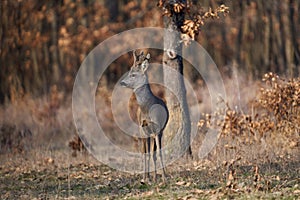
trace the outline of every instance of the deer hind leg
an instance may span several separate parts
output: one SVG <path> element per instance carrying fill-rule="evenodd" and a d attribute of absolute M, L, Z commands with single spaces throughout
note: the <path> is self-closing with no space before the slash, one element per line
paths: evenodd
<path fill-rule="evenodd" d="M 156 143 L 158 151 L 159 156 L 157 157 L 159 157 L 159 161 L 161 165 L 162 169 L 162 174 L 163 182 L 167 182 L 166 181 L 165 169 L 162 156 L 161 145 L 161 135 L 163 134 L 158 134 L 160 135 L 156 135 L 155 138 Z"/>
<path fill-rule="evenodd" d="M 156 149 L 155 138 L 149 137 L 149 138 L 151 141 L 151 151 L 150 149 L 152 160 L 153 160 L 154 172 L 153 171 L 154 175 L 153 175 L 154 177 L 154 179 L 155 183 L 157 179 L 156 166 L 156 159 L 157 161 L 156 154 Z"/>

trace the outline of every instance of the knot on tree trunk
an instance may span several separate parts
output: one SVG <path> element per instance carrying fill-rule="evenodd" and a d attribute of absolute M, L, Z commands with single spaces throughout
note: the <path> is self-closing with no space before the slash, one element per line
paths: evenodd
<path fill-rule="evenodd" d="M 177 56 L 176 52 L 173 50 L 169 50 L 171 49 L 167 50 L 167 54 L 170 59 L 175 59 Z"/>

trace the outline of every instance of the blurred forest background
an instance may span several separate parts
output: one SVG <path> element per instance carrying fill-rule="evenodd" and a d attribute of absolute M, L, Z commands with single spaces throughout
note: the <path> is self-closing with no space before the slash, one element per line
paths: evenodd
<path fill-rule="evenodd" d="M 135 0 L 112 1 L 108 0 L 71 0 L 51 1 L 17 0 L 11 1 L 5 0 L 0 3 L 1 22 L 0 37 L 1 42 L 0 59 L 1 66 L 0 75 L 0 103 L 11 102 L 26 95 L 37 97 L 50 93 L 52 89 L 61 91 L 65 94 L 70 94 L 77 71 L 86 55 L 97 45 L 102 41 L 118 33 L 132 28 L 152 26 L 163 27 L 162 12 L 157 6 L 157 1 Z M 221 19 L 208 21 L 202 29 L 198 41 L 210 54 L 222 72 L 227 70 L 223 67 L 236 63 L 240 71 L 244 71 L 250 80 L 260 79 L 264 73 L 271 71 L 286 77 L 294 77 L 299 75 L 300 55 L 300 1 L 294 0 L 275 1 L 271 0 L 238 0 L 232 1 L 202 0 L 197 2 L 204 9 L 213 8 L 224 2 L 230 9 L 230 15 Z M 109 80 L 119 76 L 126 71 L 131 64 L 131 58 L 129 53 L 110 66 L 109 71 L 106 75 Z"/>
<path fill-rule="evenodd" d="M 71 0 L 49 1 L 23 0 L 1 0 L 0 5 L 1 24 L 0 33 L 0 140 L 0 151 L 7 149 L 15 149 L 22 151 L 32 144 L 32 135 L 35 142 L 42 141 L 48 141 L 49 145 L 39 144 L 43 147 L 50 148 L 66 146 L 66 143 L 76 132 L 72 118 L 71 97 L 73 85 L 77 72 L 82 62 L 89 52 L 100 43 L 111 36 L 126 30 L 139 27 L 163 27 L 163 12 L 157 5 L 158 1 L 140 0 L 125 0 L 121 1 L 103 0 Z M 299 76 L 300 70 L 300 0 L 284 0 L 280 1 L 266 0 L 237 0 L 231 1 L 210 0 L 192 1 L 205 13 L 210 7 L 214 9 L 223 3 L 230 8 L 230 12 L 226 17 L 222 16 L 217 20 L 207 19 L 197 39 L 202 46 L 206 49 L 219 68 L 223 76 L 228 96 L 237 99 L 237 86 L 241 90 L 242 106 L 250 105 L 249 101 L 261 92 L 263 102 L 274 102 L 267 106 L 267 113 L 272 124 L 276 115 L 291 107 L 293 117 L 289 117 L 289 124 L 295 124 L 296 130 L 291 132 L 297 134 L 299 119 L 298 115 L 299 109 L 298 81 L 285 82 L 275 76 L 275 73 L 287 79 Z M 111 110 L 111 89 L 118 80 L 129 68 L 132 64 L 132 56 L 131 51 L 116 60 L 110 65 L 102 79 L 97 91 L 96 101 L 106 101 L 107 108 L 96 108 L 99 120 L 113 139 L 130 144 L 131 138 L 123 139 L 117 133 Z M 207 112 L 209 101 L 203 82 L 188 65 L 185 69 L 185 76 L 190 79 L 197 94 L 202 108 L 201 112 Z M 256 84 L 268 72 L 274 72 L 269 76 L 279 81 L 273 93 L 266 89 L 267 93 Z M 231 83 L 234 69 L 239 73 L 240 86 Z M 153 61 L 162 62 L 162 52 L 155 51 L 152 55 Z M 164 95 L 154 87 L 154 92 L 160 96 Z M 254 118 L 253 106 L 248 106 L 248 111 L 252 109 L 252 117 Z M 258 127 L 259 133 L 265 129 Z M 281 102 L 285 100 L 286 108 Z M 275 124 L 281 124 L 276 119 Z M 263 99 L 267 94 L 268 100 Z M 264 111 L 261 107 L 257 110 Z M 75 145 L 79 142 L 75 139 Z"/>

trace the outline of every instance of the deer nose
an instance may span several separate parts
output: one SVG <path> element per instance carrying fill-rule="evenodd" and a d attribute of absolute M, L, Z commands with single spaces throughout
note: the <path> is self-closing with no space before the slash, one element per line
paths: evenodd
<path fill-rule="evenodd" d="M 123 79 L 120 83 L 120 85 L 126 87 L 127 85 Z"/>

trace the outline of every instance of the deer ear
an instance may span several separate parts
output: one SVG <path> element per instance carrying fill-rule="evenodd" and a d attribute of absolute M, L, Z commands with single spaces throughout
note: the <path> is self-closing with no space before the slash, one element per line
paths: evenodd
<path fill-rule="evenodd" d="M 136 50 L 133 50 L 133 52 L 134 62 L 135 62 L 137 57 Z"/>
<path fill-rule="evenodd" d="M 149 61 L 150 57 L 150 53 L 149 52 L 146 56 L 146 60 L 147 58 Z"/>
<path fill-rule="evenodd" d="M 146 72 L 149 66 L 149 64 L 148 60 L 144 60 L 141 65 L 141 70 L 144 74 Z"/>

